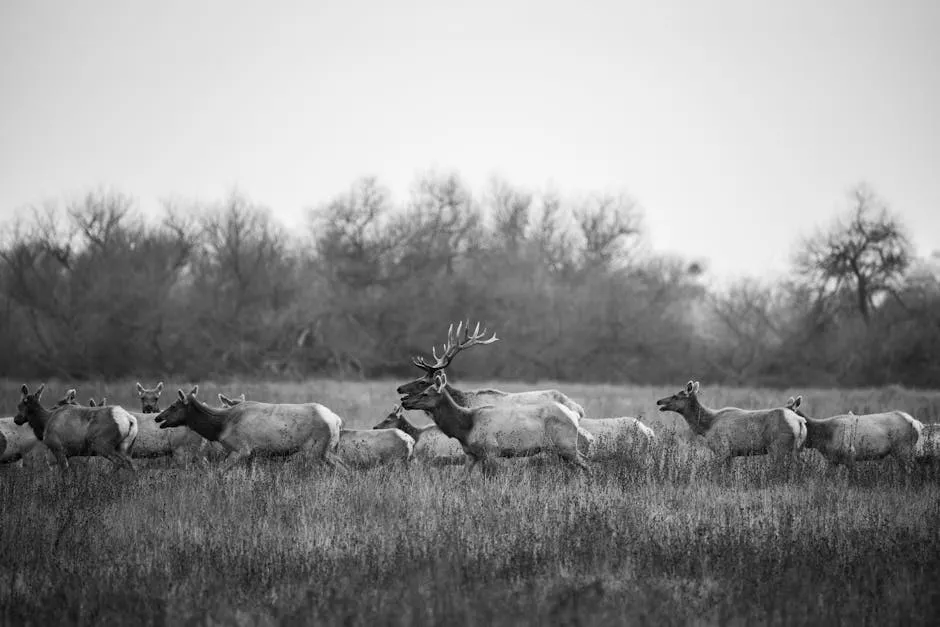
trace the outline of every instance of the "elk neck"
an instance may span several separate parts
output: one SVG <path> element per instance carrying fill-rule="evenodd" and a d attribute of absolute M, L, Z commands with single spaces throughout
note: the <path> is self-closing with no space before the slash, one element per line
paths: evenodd
<path fill-rule="evenodd" d="M 217 441 L 226 425 L 232 407 L 221 410 L 214 409 L 194 398 L 187 406 L 186 425 L 205 439 L 212 441 Z"/>
<path fill-rule="evenodd" d="M 450 396 L 455 404 L 461 407 L 467 407 L 469 403 L 467 394 L 453 387 L 449 383 L 444 386 L 446 391 Z"/>
<path fill-rule="evenodd" d="M 423 430 L 411 424 L 404 416 L 401 416 L 396 420 L 395 427 L 400 430 L 413 439 L 417 441 Z"/>
<path fill-rule="evenodd" d="M 816 444 L 826 441 L 831 436 L 834 425 L 830 420 L 810 418 L 801 411 L 795 413 L 806 421 L 806 438 L 804 444 L 804 448 L 815 448 Z"/>
<path fill-rule="evenodd" d="M 27 415 L 27 422 L 32 429 L 36 437 L 41 441 L 43 438 L 47 424 L 56 409 L 48 409 L 40 405 L 36 411 L 30 411 Z"/>
<path fill-rule="evenodd" d="M 685 410 L 682 415 L 693 432 L 699 435 L 704 435 L 712 426 L 716 417 L 716 412 L 702 405 L 695 396 L 692 396 Z"/>
<path fill-rule="evenodd" d="M 430 413 L 434 421 L 445 435 L 463 442 L 466 438 L 473 426 L 473 412 L 458 404 L 445 387 L 442 391 L 437 404 Z"/>

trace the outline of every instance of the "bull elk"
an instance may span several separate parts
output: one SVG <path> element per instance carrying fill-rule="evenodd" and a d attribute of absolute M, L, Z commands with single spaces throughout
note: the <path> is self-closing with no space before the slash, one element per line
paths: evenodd
<path fill-rule="evenodd" d="M 436 346 L 432 346 L 433 363 L 422 357 L 414 357 L 411 362 L 425 373 L 422 377 L 401 385 L 397 389 L 402 401 L 410 395 L 419 394 L 434 382 L 437 374 L 444 374 L 456 355 L 473 346 L 491 344 L 499 340 L 494 333 L 489 339 L 483 339 L 487 332 L 485 327 L 481 330 L 479 321 L 471 332 L 469 320 L 465 326 L 461 320 L 455 328 L 452 322 L 448 329 L 447 338 L 439 357 Z M 487 405 L 516 404 L 514 405 L 541 404 L 548 402 L 557 402 L 575 413 L 578 422 L 584 415 L 583 408 L 557 389 L 536 390 L 512 393 L 490 388 L 466 391 L 460 391 L 447 383 L 447 392 L 460 406 L 472 408 Z M 592 448 L 594 439 L 591 434 L 579 426 L 579 448 L 584 453 L 588 453 Z"/>
<path fill-rule="evenodd" d="M 578 448 L 579 435 L 576 415 L 568 408 L 554 401 L 541 403 L 489 405 L 473 408 L 464 407 L 458 404 L 447 389 L 446 374 L 437 373 L 433 384 L 418 394 L 409 395 L 401 404 L 406 409 L 419 409 L 430 413 L 432 418 L 443 433 L 459 442 L 467 456 L 467 468 L 470 472 L 477 463 L 483 462 L 483 474 L 491 474 L 490 460 L 499 457 L 524 457 L 546 452 L 555 452 L 566 462 L 583 470 L 589 470 Z"/>

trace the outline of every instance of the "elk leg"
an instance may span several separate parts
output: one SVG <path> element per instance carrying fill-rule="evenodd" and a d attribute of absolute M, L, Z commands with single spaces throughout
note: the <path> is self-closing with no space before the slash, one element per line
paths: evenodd
<path fill-rule="evenodd" d="M 248 455 L 248 452 L 245 452 L 238 450 L 231 451 L 222 464 L 220 468 L 220 473 L 225 474 L 235 466 L 240 460 Z"/>

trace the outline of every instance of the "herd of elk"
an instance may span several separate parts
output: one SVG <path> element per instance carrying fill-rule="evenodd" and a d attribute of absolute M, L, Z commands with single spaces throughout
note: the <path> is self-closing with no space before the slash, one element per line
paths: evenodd
<path fill-rule="evenodd" d="M 344 429 L 341 417 L 319 403 L 287 404 L 264 403 L 218 394 L 220 405 L 212 408 L 197 398 L 198 385 L 186 394 L 180 389 L 173 403 L 161 410 L 162 380 L 152 389 L 135 384 L 142 411 L 133 413 L 101 399 L 78 405 L 74 388 L 51 408 L 41 406 L 43 384 L 32 394 L 24 384 L 15 417 L 0 418 L 0 464 L 19 462 L 30 455 L 51 453 L 62 470 L 69 468 L 69 457 L 103 456 L 117 468 L 135 469 L 131 458 L 169 457 L 181 464 L 195 459 L 207 464 L 210 451 L 225 455 L 222 472 L 255 455 L 283 456 L 301 454 L 332 467 L 363 467 L 417 461 L 432 464 L 465 463 L 469 472 L 479 463 L 485 475 L 492 474 L 494 459 L 553 455 L 576 469 L 588 470 L 588 460 L 644 456 L 656 440 L 653 430 L 635 417 L 587 418 L 583 407 L 555 388 L 512 393 L 494 389 L 459 390 L 448 383 L 446 370 L 461 351 L 499 341 L 495 334 L 486 339 L 487 329 L 462 323 L 450 325 L 439 357 L 437 346 L 431 348 L 431 360 L 417 355 L 412 360 L 423 376 L 397 387 L 401 402 L 372 429 Z M 699 383 L 691 380 L 683 390 L 656 402 L 659 411 L 680 413 L 692 434 L 700 436 L 719 464 L 740 456 L 769 455 L 784 465 L 804 449 L 815 449 L 833 465 L 893 457 L 906 466 L 915 460 L 940 459 L 940 425 L 924 425 L 900 410 L 862 416 L 848 413 L 824 419 L 808 418 L 801 410 L 802 397 L 790 398 L 786 406 L 766 409 L 708 408 L 698 399 Z M 404 410 L 421 410 L 432 420 L 427 426 L 415 426 L 404 416 Z"/>

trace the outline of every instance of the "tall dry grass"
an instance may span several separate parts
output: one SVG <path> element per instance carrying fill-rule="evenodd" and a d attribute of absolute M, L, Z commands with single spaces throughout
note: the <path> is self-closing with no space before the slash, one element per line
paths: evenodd
<path fill-rule="evenodd" d="M 92 623 L 97 624 L 459 624 L 845 624 L 931 624 L 940 609 L 940 473 L 929 467 L 906 473 L 891 462 L 860 464 L 856 472 L 827 472 L 814 452 L 806 452 L 806 464 L 786 473 L 760 458 L 736 461 L 730 473 L 711 471 L 706 454 L 680 437 L 657 447 L 649 460 L 616 459 L 598 463 L 589 478 L 550 461 L 504 460 L 495 479 L 464 475 L 463 468 L 402 467 L 335 473 L 300 459 L 259 461 L 222 476 L 213 470 L 175 468 L 161 461 L 140 464 L 139 475 L 112 474 L 106 464 L 90 464 L 66 481 L 47 469 L 0 470 L 0 605 L 4 624 Z M 200 383 L 200 396 L 210 400 L 218 390 L 269 401 L 317 400 L 332 407 L 353 427 L 371 427 L 395 404 L 394 384 L 314 381 L 303 384 Z M 891 389 L 874 391 L 801 390 L 813 415 L 899 407 L 930 423 L 940 414 L 940 395 Z M 640 414 L 662 434 L 676 425 L 670 417 L 655 414 L 654 400 L 674 389 L 559 385 L 593 416 Z M 790 392 L 705 388 L 702 399 L 713 405 L 780 406 Z M 133 381 L 81 386 L 80 397 L 107 395 L 112 402 L 134 406 Z M 12 414 L 19 392 L 12 382 L 2 386 L 2 401 Z M 65 388 L 53 382 L 49 393 L 57 394 Z"/>

